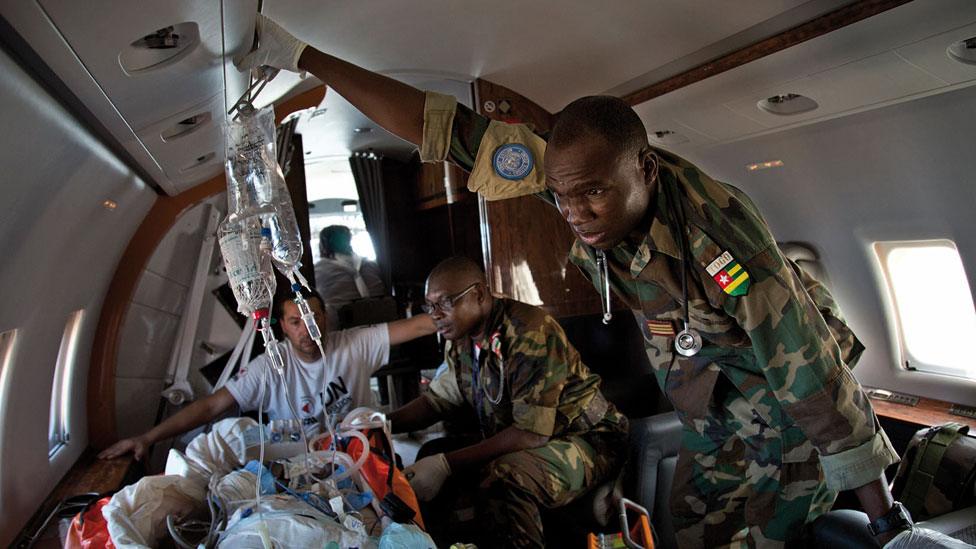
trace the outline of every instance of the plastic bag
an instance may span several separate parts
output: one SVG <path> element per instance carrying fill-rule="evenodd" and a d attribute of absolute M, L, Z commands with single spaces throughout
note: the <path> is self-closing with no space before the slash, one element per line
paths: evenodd
<path fill-rule="evenodd" d="M 278 495 L 262 498 L 260 514 L 251 506 L 238 509 L 230 519 L 217 547 L 262 549 L 261 528 L 265 529 L 275 547 L 327 547 L 330 542 L 336 542 L 342 547 L 376 548 L 376 542 L 363 534 L 344 527 L 334 519 L 312 508 L 306 503 L 287 495 Z"/>
<path fill-rule="evenodd" d="M 168 456 L 165 471 L 165 475 L 178 475 L 192 480 L 205 489 L 213 474 L 224 475 L 241 468 L 244 464 L 245 448 L 245 434 L 248 429 L 258 424 L 250 418 L 229 418 L 213 424 L 210 432 L 201 434 L 194 438 L 187 447 L 185 454 L 172 449 Z"/>
<path fill-rule="evenodd" d="M 951 549 L 969 549 L 974 547 L 974 546 L 936 531 L 924 528 L 914 527 L 909 530 L 900 533 L 883 547 L 886 549 L 936 549 L 940 548 Z"/>
<path fill-rule="evenodd" d="M 396 523 L 391 523 L 384 531 L 380 539 L 379 545 L 379 549 L 435 549 L 436 545 L 430 536 L 416 526 L 411 524 L 407 525 Z"/>
<path fill-rule="evenodd" d="M 103 507 L 111 500 L 108 496 L 97 501 L 72 519 L 65 541 L 64 548 L 69 549 L 114 549 L 115 547 L 110 537 L 107 522 L 102 513 Z"/>
<path fill-rule="evenodd" d="M 183 517 L 205 513 L 204 499 L 206 495 L 206 486 L 201 487 L 196 481 L 181 476 L 171 475 L 145 477 L 116 493 L 102 510 L 112 540 L 118 549 L 129 548 L 156 547 L 158 541 L 167 536 L 166 517 L 171 514 Z"/>

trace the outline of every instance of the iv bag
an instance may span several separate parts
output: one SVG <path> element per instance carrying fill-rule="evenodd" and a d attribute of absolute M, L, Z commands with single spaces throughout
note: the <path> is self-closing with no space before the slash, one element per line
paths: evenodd
<path fill-rule="evenodd" d="M 302 242 L 292 203 L 277 159 L 273 108 L 269 107 L 259 110 L 246 105 L 240 109 L 239 119 L 228 122 L 226 161 L 225 167 L 228 187 L 228 219 L 234 221 L 258 216 L 262 226 L 270 230 L 271 258 L 279 269 L 286 274 L 296 269 L 302 255 Z"/>
<path fill-rule="evenodd" d="M 244 219 L 236 219 L 226 218 L 218 227 L 218 240 L 231 287 L 238 304 L 238 311 L 246 316 L 252 316 L 256 311 L 269 308 L 276 287 L 276 283 L 269 256 L 262 248 L 262 236 L 260 219 L 254 216 Z"/>

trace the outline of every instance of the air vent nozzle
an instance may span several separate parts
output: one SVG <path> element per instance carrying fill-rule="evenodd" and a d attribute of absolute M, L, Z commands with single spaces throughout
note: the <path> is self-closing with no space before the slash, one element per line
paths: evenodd
<path fill-rule="evenodd" d="M 186 22 L 164 27 L 143 36 L 129 44 L 119 55 L 119 62 L 124 71 L 130 75 L 144 71 L 157 69 L 170 64 L 180 59 L 194 49 L 200 42 L 198 25 L 193 22 Z"/>
<path fill-rule="evenodd" d="M 210 121 L 212 116 L 210 112 L 204 112 L 186 118 L 181 120 L 174 125 L 161 132 L 160 136 L 163 141 L 171 141 L 185 136 L 195 131 Z"/>
<path fill-rule="evenodd" d="M 761 110 L 772 114 L 785 116 L 798 114 L 814 110 L 819 106 L 817 102 L 810 98 L 796 93 L 786 93 L 772 96 L 759 101 L 756 106 Z"/>
<path fill-rule="evenodd" d="M 674 146 L 689 142 L 689 138 L 672 130 L 666 129 L 660 130 L 652 130 L 648 136 L 651 141 L 664 145 Z"/>
<path fill-rule="evenodd" d="M 976 37 L 973 37 L 954 43 L 947 48 L 947 53 L 950 58 L 958 62 L 967 64 L 976 65 Z"/>

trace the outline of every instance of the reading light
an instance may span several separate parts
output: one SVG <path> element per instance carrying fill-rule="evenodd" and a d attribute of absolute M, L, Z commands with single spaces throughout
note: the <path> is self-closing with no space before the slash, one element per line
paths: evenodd
<path fill-rule="evenodd" d="M 781 167 L 785 164 L 780 160 L 773 160 L 757 163 L 746 165 L 746 169 L 750 171 L 754 171 L 772 168 L 777 167 Z"/>
<path fill-rule="evenodd" d="M 118 205 L 114 200 L 109 199 L 105 199 L 102 204 L 104 208 L 111 211 L 116 209 Z"/>

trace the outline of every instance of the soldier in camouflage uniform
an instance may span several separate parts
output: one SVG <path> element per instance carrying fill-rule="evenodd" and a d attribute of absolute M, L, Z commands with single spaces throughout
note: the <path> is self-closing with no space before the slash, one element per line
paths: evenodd
<path fill-rule="evenodd" d="M 885 467 L 898 459 L 850 369 L 863 351 L 826 289 L 781 253 L 757 208 L 745 194 L 729 185 L 714 181 L 682 158 L 645 144 L 633 156 L 655 187 L 642 218 L 615 243 L 610 233 L 574 209 L 572 190 L 561 197 L 559 184 L 541 173 L 546 142 L 525 127 L 488 121 L 444 96 L 427 93 L 423 158 L 446 158 L 472 171 L 469 187 L 493 199 L 532 192 L 559 207 L 579 236 L 569 255 L 600 291 L 608 285 L 632 310 L 644 337 L 648 357 L 660 386 L 674 406 L 685 426 L 670 505 L 680 546 L 714 546 L 739 541 L 753 545 L 775 545 L 801 533 L 803 525 L 831 508 L 837 491 L 877 484 Z M 702 350 L 691 358 L 675 353 L 674 337 L 684 326 L 683 264 L 687 254 L 688 322 L 704 341 Z M 528 149 L 535 162 L 518 181 L 495 159 L 513 144 Z M 586 141 L 586 128 L 564 127 L 567 141 Z M 601 104 L 579 106 L 581 119 L 602 108 L 603 98 L 594 99 Z M 571 150 L 564 155 L 586 159 L 587 150 Z M 582 192 L 607 192 L 594 182 Z M 572 104 L 562 116 L 573 116 Z"/>
<path fill-rule="evenodd" d="M 601 395 L 600 377 L 588 370 L 556 321 L 538 307 L 511 300 L 492 297 L 481 269 L 469 259 L 453 258 L 441 263 L 429 276 L 427 290 L 428 306 L 441 334 L 448 340 L 445 352 L 447 369 L 434 379 L 426 393 L 389 417 L 395 432 L 416 430 L 465 410 L 475 410 L 483 441 L 460 450 L 424 458 L 406 471 L 421 500 L 430 499 L 439 489 L 443 478 L 430 479 L 466 469 L 479 471 L 479 500 L 483 505 L 479 516 L 487 534 L 498 537 L 490 546 L 544 547 L 540 508 L 556 508 L 566 505 L 619 470 L 626 448 L 626 419 Z"/>
<path fill-rule="evenodd" d="M 632 310 L 643 333 L 646 350 L 660 386 L 678 412 L 683 425 L 683 439 L 672 496 L 672 510 L 682 547 L 730 544 L 781 545 L 798 537 L 803 525 L 828 509 L 838 490 L 854 490 L 867 514 L 875 520 L 896 509 L 883 477 L 884 468 L 898 459 L 860 386 L 849 371 L 863 350 L 826 290 L 782 255 L 757 207 L 739 189 L 713 180 L 682 158 L 648 145 L 646 130 L 634 111 L 616 97 L 593 97 L 575 101 L 562 111 L 548 141 L 524 125 L 490 121 L 444 95 L 422 92 L 309 47 L 269 21 L 258 20 L 262 39 L 259 48 L 241 62 L 244 67 L 269 65 L 294 71 L 309 70 L 385 129 L 420 146 L 422 161 L 450 161 L 471 172 L 468 187 L 491 200 L 534 194 L 556 206 L 578 237 L 570 255 L 603 295 L 609 286 Z M 694 357 L 675 354 L 673 342 L 685 322 L 701 336 L 703 347 Z M 879 534 L 879 542 L 889 541 L 897 532 Z"/>

